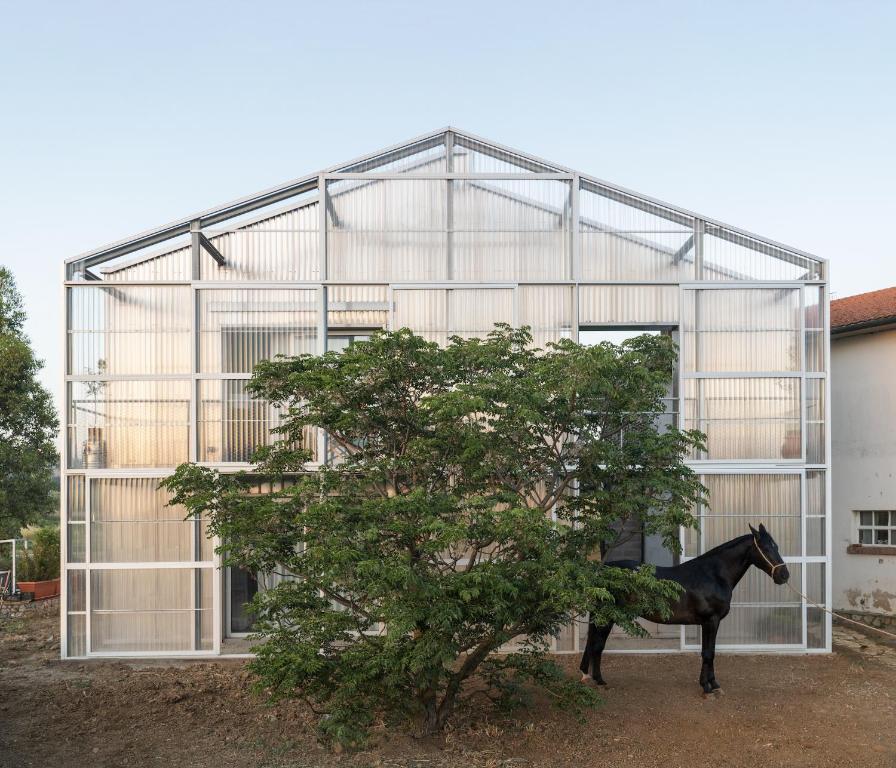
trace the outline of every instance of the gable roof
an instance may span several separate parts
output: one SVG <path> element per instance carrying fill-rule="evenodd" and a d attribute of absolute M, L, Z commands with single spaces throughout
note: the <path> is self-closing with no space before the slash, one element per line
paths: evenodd
<path fill-rule="evenodd" d="M 879 328 L 891 324 L 896 325 L 896 286 L 830 301 L 830 325 L 832 335 L 844 335 L 849 333 Z"/>
<path fill-rule="evenodd" d="M 518 150 L 513 149 L 449 126 L 412 139 L 315 172 L 263 191 L 192 215 L 67 259 L 66 264 L 78 263 L 81 268 L 89 268 L 190 233 L 192 227 L 205 228 L 317 190 L 321 176 L 327 174 L 356 174 L 372 178 L 380 174 L 414 172 L 414 162 L 424 168 L 427 164 L 427 152 L 434 148 L 460 145 L 490 158 L 493 166 L 482 177 L 498 175 L 509 170 L 529 178 L 542 174 L 547 177 L 563 174 L 568 178 L 578 177 L 585 186 L 590 185 L 610 199 L 680 222 L 690 222 L 699 219 L 711 226 L 720 228 L 720 236 L 737 245 L 744 245 L 792 263 L 826 263 L 825 259 L 659 200 Z"/>

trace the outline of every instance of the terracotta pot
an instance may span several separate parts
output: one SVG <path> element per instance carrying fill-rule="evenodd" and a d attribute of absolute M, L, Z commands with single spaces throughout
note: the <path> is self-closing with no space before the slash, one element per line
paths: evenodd
<path fill-rule="evenodd" d="M 20 581 L 16 584 L 20 592 L 25 592 L 33 594 L 33 600 L 40 600 L 59 596 L 60 592 L 60 578 L 42 581 Z"/>

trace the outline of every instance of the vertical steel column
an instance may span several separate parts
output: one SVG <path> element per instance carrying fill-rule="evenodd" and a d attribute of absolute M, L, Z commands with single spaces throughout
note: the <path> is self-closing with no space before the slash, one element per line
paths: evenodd
<path fill-rule="evenodd" d="M 575 173 L 570 184 L 570 210 L 571 214 L 569 223 L 570 229 L 570 273 L 571 279 L 578 282 L 582 279 L 581 262 L 580 204 L 580 176 Z"/>
<path fill-rule="evenodd" d="M 66 375 L 70 369 L 70 343 L 68 331 L 71 327 L 71 303 L 69 299 L 69 290 L 64 284 L 69 273 L 67 265 L 63 264 L 62 273 L 62 297 L 64 310 L 63 331 L 64 357 L 65 361 L 62 374 L 63 405 L 61 423 L 60 478 L 60 572 L 62 580 L 60 591 L 60 658 L 68 657 L 68 646 L 67 642 L 68 632 L 67 557 L 68 535 L 67 494 L 68 428 L 68 387 Z M 12 565 L 12 591 L 16 589 L 16 569 L 15 544 L 14 542 Z"/>
<path fill-rule="evenodd" d="M 694 264 L 695 271 L 694 280 L 704 280 L 703 273 L 704 240 L 705 228 L 705 222 L 700 219 L 694 219 Z"/>
<path fill-rule="evenodd" d="M 454 222 L 453 199 L 453 180 L 447 177 L 446 185 L 446 280 L 454 280 L 453 247 L 453 230 Z M 446 159 L 446 169 L 449 174 L 453 172 L 454 168 L 453 156 L 454 152 L 454 135 L 452 131 L 447 131 L 445 135 Z"/>
<path fill-rule="evenodd" d="M 327 183 L 325 175 L 321 174 L 318 178 L 319 232 L 318 240 L 320 279 L 323 284 L 328 278 L 327 229 L 328 224 L 327 207 Z M 317 354 L 325 354 L 327 350 L 327 336 L 328 332 L 327 315 L 328 296 L 326 286 L 322 284 L 318 290 L 317 301 L 318 316 L 317 321 Z M 323 430 L 319 430 L 316 436 L 318 464 L 326 463 L 328 450 L 327 437 Z"/>

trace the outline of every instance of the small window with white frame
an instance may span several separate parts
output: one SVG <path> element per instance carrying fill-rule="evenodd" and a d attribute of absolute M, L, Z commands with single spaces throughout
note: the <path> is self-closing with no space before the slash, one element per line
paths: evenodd
<path fill-rule="evenodd" d="M 858 543 L 862 545 L 879 546 L 896 546 L 896 510 L 862 510 L 854 512 L 857 519 Z"/>

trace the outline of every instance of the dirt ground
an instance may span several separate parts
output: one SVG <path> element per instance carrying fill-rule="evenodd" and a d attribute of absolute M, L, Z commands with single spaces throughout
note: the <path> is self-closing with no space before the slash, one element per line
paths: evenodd
<path fill-rule="evenodd" d="M 401 731 L 378 729 L 368 750 L 336 755 L 317 742 L 312 714 L 300 703 L 270 705 L 248 692 L 244 662 L 165 663 L 59 662 L 56 616 L 31 616 L 0 620 L 0 767 L 5 768 L 160 766 L 167 768 L 347 766 L 395 766 L 421 768 L 527 766 L 695 766 L 700 764 L 799 768 L 833 766 L 896 767 L 896 650 L 856 632 L 837 632 L 844 641 L 831 656 L 720 655 L 716 667 L 726 694 L 703 700 L 696 684 L 699 661 L 693 655 L 607 656 L 603 673 L 610 683 L 604 694 L 604 704 L 580 720 L 540 702 L 507 718 L 482 709 L 467 709 L 444 737 L 424 741 Z M 568 659 L 571 675 L 577 660 Z"/>

